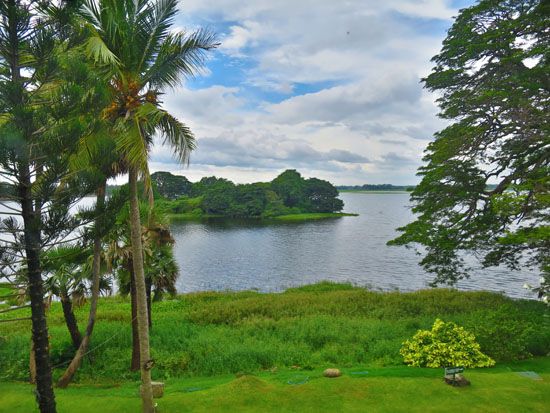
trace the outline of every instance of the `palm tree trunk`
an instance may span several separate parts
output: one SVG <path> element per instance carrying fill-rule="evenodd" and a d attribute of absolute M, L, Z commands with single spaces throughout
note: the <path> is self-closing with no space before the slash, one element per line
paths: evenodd
<path fill-rule="evenodd" d="M 99 230 L 105 202 L 105 198 L 106 180 L 97 188 L 97 195 L 96 206 L 99 213 L 96 219 L 96 232 L 94 238 L 93 258 L 92 267 L 92 289 L 90 309 L 87 326 L 84 337 L 81 342 L 79 347 L 70 364 L 62 376 L 58 381 L 57 385 L 61 388 L 66 388 L 72 380 L 82 361 L 88 349 L 95 323 L 99 293 L 100 275 L 101 253 L 101 230 Z"/>
<path fill-rule="evenodd" d="M 20 166 L 19 193 L 21 201 L 22 215 L 24 226 L 24 236 L 29 293 L 31 302 L 32 334 L 35 351 L 36 377 L 36 396 L 40 411 L 44 413 L 56 413 L 56 403 L 53 388 L 49 350 L 49 343 L 44 304 L 44 296 L 40 265 L 40 226 L 41 218 L 34 212 L 31 192 L 30 169 L 28 163 L 22 162 Z"/>
<path fill-rule="evenodd" d="M 63 312 L 66 324 L 72 339 L 73 345 L 77 350 L 79 348 L 82 341 L 82 337 L 80 332 L 78 326 L 76 318 L 74 314 L 72 302 L 70 298 L 67 294 L 63 293 L 60 295 Z"/>
<path fill-rule="evenodd" d="M 152 284 L 150 279 L 146 278 L 146 290 L 147 304 L 148 322 L 148 326 L 150 330 L 152 327 L 151 306 L 151 296 Z"/>
<path fill-rule="evenodd" d="M 32 384 L 36 384 L 36 368 L 35 353 L 34 344 L 32 340 L 31 341 L 30 355 L 29 366 L 29 383 Z"/>
<path fill-rule="evenodd" d="M 131 299 L 132 333 L 132 348 L 131 371 L 136 371 L 140 369 L 140 354 L 139 337 L 137 319 L 137 304 L 135 282 L 135 277 L 133 269 L 133 264 L 131 259 L 129 263 L 131 267 L 129 268 L 130 276 L 130 295 Z"/>
<path fill-rule="evenodd" d="M 142 400 L 142 411 L 145 413 L 154 413 L 154 409 L 151 382 L 151 376 L 152 360 L 150 359 L 149 336 L 145 281 L 143 259 L 143 255 L 141 234 L 142 230 L 139 209 L 139 204 L 137 190 L 137 170 L 132 166 L 129 171 L 130 205 L 130 219 L 133 265 L 135 278 L 137 310 L 137 317 L 140 348 L 140 365 L 142 386 L 141 390 Z"/>

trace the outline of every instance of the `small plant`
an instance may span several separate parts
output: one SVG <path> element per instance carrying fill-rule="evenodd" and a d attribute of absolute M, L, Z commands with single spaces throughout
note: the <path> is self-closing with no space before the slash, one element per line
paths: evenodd
<path fill-rule="evenodd" d="M 475 336 L 471 333 L 451 322 L 446 323 L 439 319 L 436 319 L 431 330 L 420 330 L 414 335 L 412 339 L 404 342 L 400 352 L 404 359 L 404 363 L 419 367 L 430 367 L 434 368 L 441 367 L 457 366 L 466 367 L 488 367 L 495 364 L 494 360 L 484 354 L 480 350 L 480 345 L 475 341 Z"/>

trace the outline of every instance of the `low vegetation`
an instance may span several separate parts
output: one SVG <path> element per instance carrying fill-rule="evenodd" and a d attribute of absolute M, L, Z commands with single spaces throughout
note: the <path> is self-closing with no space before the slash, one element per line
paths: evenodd
<path fill-rule="evenodd" d="M 304 372 L 327 367 L 351 368 L 357 366 L 382 367 L 403 366 L 403 359 L 399 352 L 404 341 L 410 338 L 420 329 L 429 329 L 436 318 L 455 322 L 475 335 L 481 350 L 499 364 L 504 361 L 525 359 L 534 356 L 546 356 L 550 350 L 550 325 L 544 303 L 526 300 L 514 300 L 499 294 L 486 292 L 461 292 L 444 288 L 405 293 L 397 292 L 375 292 L 345 284 L 322 283 L 288 290 L 284 293 L 230 292 L 225 293 L 209 292 L 179 295 L 171 299 L 153 303 L 151 341 L 156 366 L 153 370 L 154 378 L 165 380 L 175 378 L 213 376 L 243 372 L 254 373 L 276 369 L 293 369 Z M 132 349 L 130 299 L 111 297 L 99 301 L 98 320 L 89 356 L 77 375 L 77 381 L 107 383 L 138 379 L 138 374 L 129 370 Z M 30 333 L 28 321 L 0 324 L 0 380 L 27 380 Z M 48 314 L 54 376 L 58 376 L 72 357 L 72 343 L 64 322 L 61 306 L 54 302 Z M 76 309 L 78 321 L 86 319 L 87 305 Z M 27 308 L 10 313 L 10 318 L 27 315 Z"/>

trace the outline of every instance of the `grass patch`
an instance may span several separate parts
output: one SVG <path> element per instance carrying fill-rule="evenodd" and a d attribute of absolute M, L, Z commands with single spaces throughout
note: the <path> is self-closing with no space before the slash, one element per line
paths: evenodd
<path fill-rule="evenodd" d="M 240 372 L 255 373 L 275 368 L 279 369 L 294 368 L 306 371 L 334 366 L 349 368 L 356 366 L 383 367 L 402 367 L 399 350 L 403 341 L 411 337 L 417 330 L 430 328 L 435 318 L 455 322 L 474 333 L 484 352 L 499 362 L 549 354 L 550 350 L 550 326 L 547 307 L 543 303 L 526 300 L 514 300 L 499 294 L 486 292 L 462 292 L 446 289 L 434 289 L 407 293 L 370 291 L 348 284 L 335 284 L 327 282 L 287 290 L 283 293 L 233 292 L 208 292 L 180 295 L 172 299 L 153 303 L 152 354 L 156 361 L 153 378 L 163 380 L 191 377 L 216 376 Z M 126 380 L 137 380 L 140 375 L 129 371 L 131 352 L 130 304 L 128 299 L 117 297 L 101 298 L 98 309 L 98 319 L 91 346 L 92 352 L 77 375 L 77 383 L 116 383 Z M 28 376 L 28 354 L 30 346 L 30 320 L 13 323 L 0 323 L 0 380 L 26 380 Z M 48 322 L 55 376 L 59 376 L 74 353 L 59 303 L 54 303 L 48 314 Z M 0 315 L 0 319 L 23 317 L 30 315 L 29 308 Z M 88 309 L 86 305 L 77 309 L 76 314 L 82 330 L 87 319 Z"/>
<path fill-rule="evenodd" d="M 344 370 L 342 377 L 335 379 L 322 378 L 321 370 L 302 372 L 287 370 L 247 375 L 237 378 L 228 375 L 211 378 L 198 378 L 170 379 L 166 381 L 165 397 L 156 400 L 159 412 L 315 412 L 324 411 L 347 412 L 406 412 L 447 411 L 452 406 L 468 412 L 545 412 L 550 401 L 550 358 L 546 357 L 524 364 L 504 365 L 500 368 L 466 370 L 465 375 L 473 384 L 466 388 L 454 388 L 443 383 L 441 370 L 400 367 L 368 370 L 368 374 L 359 376 L 351 374 L 361 368 Z M 64 390 L 56 389 L 56 395 L 59 412 L 115 412 L 119 413 L 139 411 L 140 407 L 136 382 L 128 382 L 120 385 L 108 386 L 72 386 Z M 35 405 L 31 385 L 19 383 L 0 383 L 2 398 L 0 412 L 34 411 Z M 540 382 L 519 375 L 512 369 L 521 370 L 534 369 L 543 378 Z"/>

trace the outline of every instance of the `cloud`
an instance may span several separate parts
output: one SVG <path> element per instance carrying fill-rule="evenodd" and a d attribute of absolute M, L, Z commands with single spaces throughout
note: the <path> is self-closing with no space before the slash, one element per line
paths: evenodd
<path fill-rule="evenodd" d="M 196 168 L 197 173 L 228 173 L 245 182 L 276 174 L 283 168 L 295 168 L 340 183 L 390 182 L 398 184 L 416 182 L 415 171 L 421 163 L 422 152 L 434 132 L 446 124 L 436 116 L 434 97 L 422 89 L 421 78 L 430 72 L 430 57 L 436 54 L 456 11 L 450 0 L 352 0 L 344 2 L 313 0 L 258 0 L 251 2 L 236 0 L 219 0 L 215 4 L 198 0 L 189 0 L 182 4 L 184 15 L 178 22 L 179 26 L 209 25 L 221 34 L 222 45 L 211 65 L 212 74 L 207 80 L 188 83 L 165 96 L 165 107 L 189 125 L 198 138 L 198 150 L 192 155 L 190 172 Z M 153 165 L 175 167 L 168 148 L 157 147 L 152 154 Z"/>

